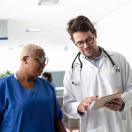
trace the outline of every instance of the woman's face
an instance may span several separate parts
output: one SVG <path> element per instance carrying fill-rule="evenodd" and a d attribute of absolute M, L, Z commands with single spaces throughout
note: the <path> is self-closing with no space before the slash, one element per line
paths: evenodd
<path fill-rule="evenodd" d="M 35 77 L 40 76 L 43 70 L 46 65 L 46 61 L 45 54 L 43 50 L 33 50 L 27 58 L 27 67 L 26 65 L 27 72 L 28 74 Z"/>

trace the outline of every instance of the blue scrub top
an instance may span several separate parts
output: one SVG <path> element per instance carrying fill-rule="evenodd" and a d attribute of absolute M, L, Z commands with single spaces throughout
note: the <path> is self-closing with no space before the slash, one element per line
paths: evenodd
<path fill-rule="evenodd" d="M 55 132 L 55 128 L 54 124 L 58 119 L 62 119 L 62 113 L 59 106 L 57 101 L 56 100 L 54 89 L 48 82 L 41 78 L 37 77 L 35 83 L 34 87 L 31 89 L 24 88 L 20 83 L 14 76 L 15 75 L 11 75 L 11 76 L 4 78 L 0 80 L 0 132 Z"/>

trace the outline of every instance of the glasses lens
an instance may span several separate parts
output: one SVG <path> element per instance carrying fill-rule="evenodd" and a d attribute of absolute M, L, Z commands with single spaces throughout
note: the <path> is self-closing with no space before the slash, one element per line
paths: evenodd
<path fill-rule="evenodd" d="M 36 57 L 32 58 L 34 59 L 40 63 L 43 64 L 47 65 L 48 63 L 48 58 L 46 57 Z"/>
<path fill-rule="evenodd" d="M 47 65 L 49 60 L 47 57 L 45 58 L 44 59 L 45 65 Z"/>
<path fill-rule="evenodd" d="M 90 45 L 94 43 L 94 37 L 90 37 L 92 38 L 87 38 L 86 40 L 78 42 L 77 44 L 76 42 L 76 46 L 80 48 L 84 47 L 84 44 Z"/>
<path fill-rule="evenodd" d="M 86 40 L 86 43 L 89 44 L 93 44 L 94 42 L 94 38 L 88 38 L 90 39 Z"/>
<path fill-rule="evenodd" d="M 84 44 L 80 42 L 81 43 L 77 43 L 76 46 L 80 48 L 83 47 Z"/>

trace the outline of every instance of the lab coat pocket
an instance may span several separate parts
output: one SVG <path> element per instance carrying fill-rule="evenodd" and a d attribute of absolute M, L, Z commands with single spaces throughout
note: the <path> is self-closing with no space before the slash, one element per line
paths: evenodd
<path fill-rule="evenodd" d="M 103 78 L 105 81 L 105 82 L 109 82 L 107 83 L 109 84 L 114 88 L 118 88 L 122 87 L 122 77 L 120 72 L 116 72 L 113 70 L 108 71 L 110 70 L 106 71 L 106 73 L 104 73 Z"/>

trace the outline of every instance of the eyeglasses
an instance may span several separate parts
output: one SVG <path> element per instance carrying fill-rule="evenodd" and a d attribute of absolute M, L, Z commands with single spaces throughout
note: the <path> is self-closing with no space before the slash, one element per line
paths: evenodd
<path fill-rule="evenodd" d="M 41 64 L 47 65 L 49 60 L 47 57 L 30 57 L 35 60 Z"/>
<path fill-rule="evenodd" d="M 94 43 L 95 38 L 94 37 L 90 37 L 86 39 L 87 40 L 76 42 L 78 43 L 75 43 L 76 46 L 80 48 L 83 48 L 85 43 L 88 45 L 90 45 Z"/>

